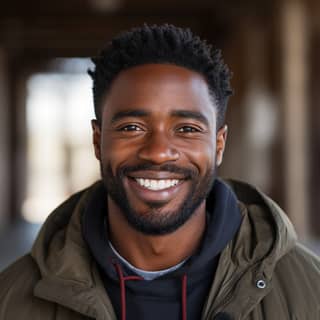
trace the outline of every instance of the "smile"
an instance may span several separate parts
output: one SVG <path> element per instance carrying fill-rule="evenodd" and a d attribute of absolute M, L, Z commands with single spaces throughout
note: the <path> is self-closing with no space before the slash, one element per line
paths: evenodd
<path fill-rule="evenodd" d="M 182 195 L 186 194 L 189 189 L 190 184 L 183 176 L 179 177 L 177 174 L 173 175 L 172 173 L 166 172 L 145 171 L 140 173 L 136 172 L 125 178 L 124 182 L 127 192 L 136 199 L 145 203 L 166 203 L 176 198 L 178 194 Z"/>
<path fill-rule="evenodd" d="M 149 179 L 139 178 L 135 178 L 136 182 L 141 186 L 149 190 L 156 191 L 164 190 L 175 186 L 179 183 L 179 180 L 177 179 Z"/>

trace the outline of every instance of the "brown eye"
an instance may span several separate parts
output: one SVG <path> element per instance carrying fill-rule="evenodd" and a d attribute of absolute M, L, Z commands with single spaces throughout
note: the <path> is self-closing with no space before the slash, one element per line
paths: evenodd
<path fill-rule="evenodd" d="M 142 128 L 138 127 L 140 126 L 135 125 L 131 124 L 133 125 L 127 125 L 119 129 L 119 131 L 143 131 Z"/>
<path fill-rule="evenodd" d="M 178 128 L 178 130 L 177 131 L 181 133 L 192 133 L 201 131 L 199 129 L 192 126 L 185 126 Z"/>

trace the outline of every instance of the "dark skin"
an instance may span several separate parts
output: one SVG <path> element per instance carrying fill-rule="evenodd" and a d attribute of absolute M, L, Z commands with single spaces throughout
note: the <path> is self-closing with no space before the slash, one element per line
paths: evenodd
<path fill-rule="evenodd" d="M 120 166 L 151 163 L 157 166 L 169 163 L 177 166 L 197 169 L 199 182 L 216 166 L 221 164 L 226 143 L 227 127 L 216 128 L 216 108 L 209 94 L 207 83 L 201 74 L 182 67 L 166 64 L 146 64 L 123 71 L 115 78 L 109 91 L 104 98 L 102 108 L 102 122 L 100 127 L 96 121 L 92 121 L 95 155 L 102 165 L 109 165 L 114 174 Z M 108 195 L 109 233 L 111 242 L 121 255 L 137 268 L 150 271 L 164 269 L 177 264 L 192 255 L 199 246 L 205 229 L 206 207 L 205 200 L 201 202 L 192 215 L 183 225 L 173 232 L 162 235 L 150 235 L 142 233 L 131 226 L 113 199 Z M 122 182 L 130 204 L 138 214 L 146 215 L 151 211 L 150 202 L 161 204 L 155 214 L 164 216 L 178 210 L 186 198 L 192 182 L 170 172 L 149 170 L 134 173 L 133 176 L 124 177 Z M 147 181 L 155 181 L 174 182 L 178 185 L 151 190 L 136 181 Z"/>

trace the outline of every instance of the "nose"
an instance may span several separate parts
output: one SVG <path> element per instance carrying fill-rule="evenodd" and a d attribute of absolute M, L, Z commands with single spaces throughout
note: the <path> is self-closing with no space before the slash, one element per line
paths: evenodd
<path fill-rule="evenodd" d="M 140 160 L 151 162 L 155 164 L 161 164 L 170 161 L 174 161 L 178 160 L 180 156 L 179 152 L 173 145 L 172 141 L 170 141 L 170 137 L 166 136 L 166 134 L 162 132 L 157 133 L 153 133 L 145 140 L 144 145 L 139 149 L 138 156 Z"/>

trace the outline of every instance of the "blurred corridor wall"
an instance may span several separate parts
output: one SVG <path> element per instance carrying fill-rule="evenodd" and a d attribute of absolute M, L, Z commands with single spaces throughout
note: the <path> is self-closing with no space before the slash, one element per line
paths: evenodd
<path fill-rule="evenodd" d="M 6 53 L 0 46 L 0 182 L 1 180 L 0 187 L 0 230 L 6 226 L 8 222 L 9 218 L 9 190 L 8 186 L 10 185 L 9 180 L 10 180 L 9 171 L 9 146 L 10 142 L 9 135 L 9 113 L 8 76 L 8 72 L 7 67 L 8 63 Z"/>
<path fill-rule="evenodd" d="M 223 55 L 234 75 L 232 82 L 236 94 L 231 98 L 227 118 L 229 133 L 226 155 L 220 172 L 223 176 L 241 179 L 255 184 L 278 202 L 287 212 L 302 237 L 320 237 L 320 168 L 320 122 L 319 105 L 320 65 L 319 61 L 320 45 L 320 5 L 318 0 L 281 0 L 241 1 L 231 0 L 221 1 L 203 0 L 186 2 L 182 0 L 172 1 L 123 0 L 111 10 L 94 5 L 91 0 L 44 2 L 33 0 L 22 4 L 17 0 L 0 4 L 0 106 L 3 116 L 0 120 L 1 157 L 0 174 L 2 181 L 0 199 L 2 223 L 10 217 L 20 217 L 27 184 L 27 135 L 25 122 L 26 100 L 26 79 L 39 72 L 45 72 L 52 61 L 57 57 L 65 58 L 94 56 L 100 48 L 118 32 L 145 23 L 171 23 L 191 29 L 223 51 Z"/>

